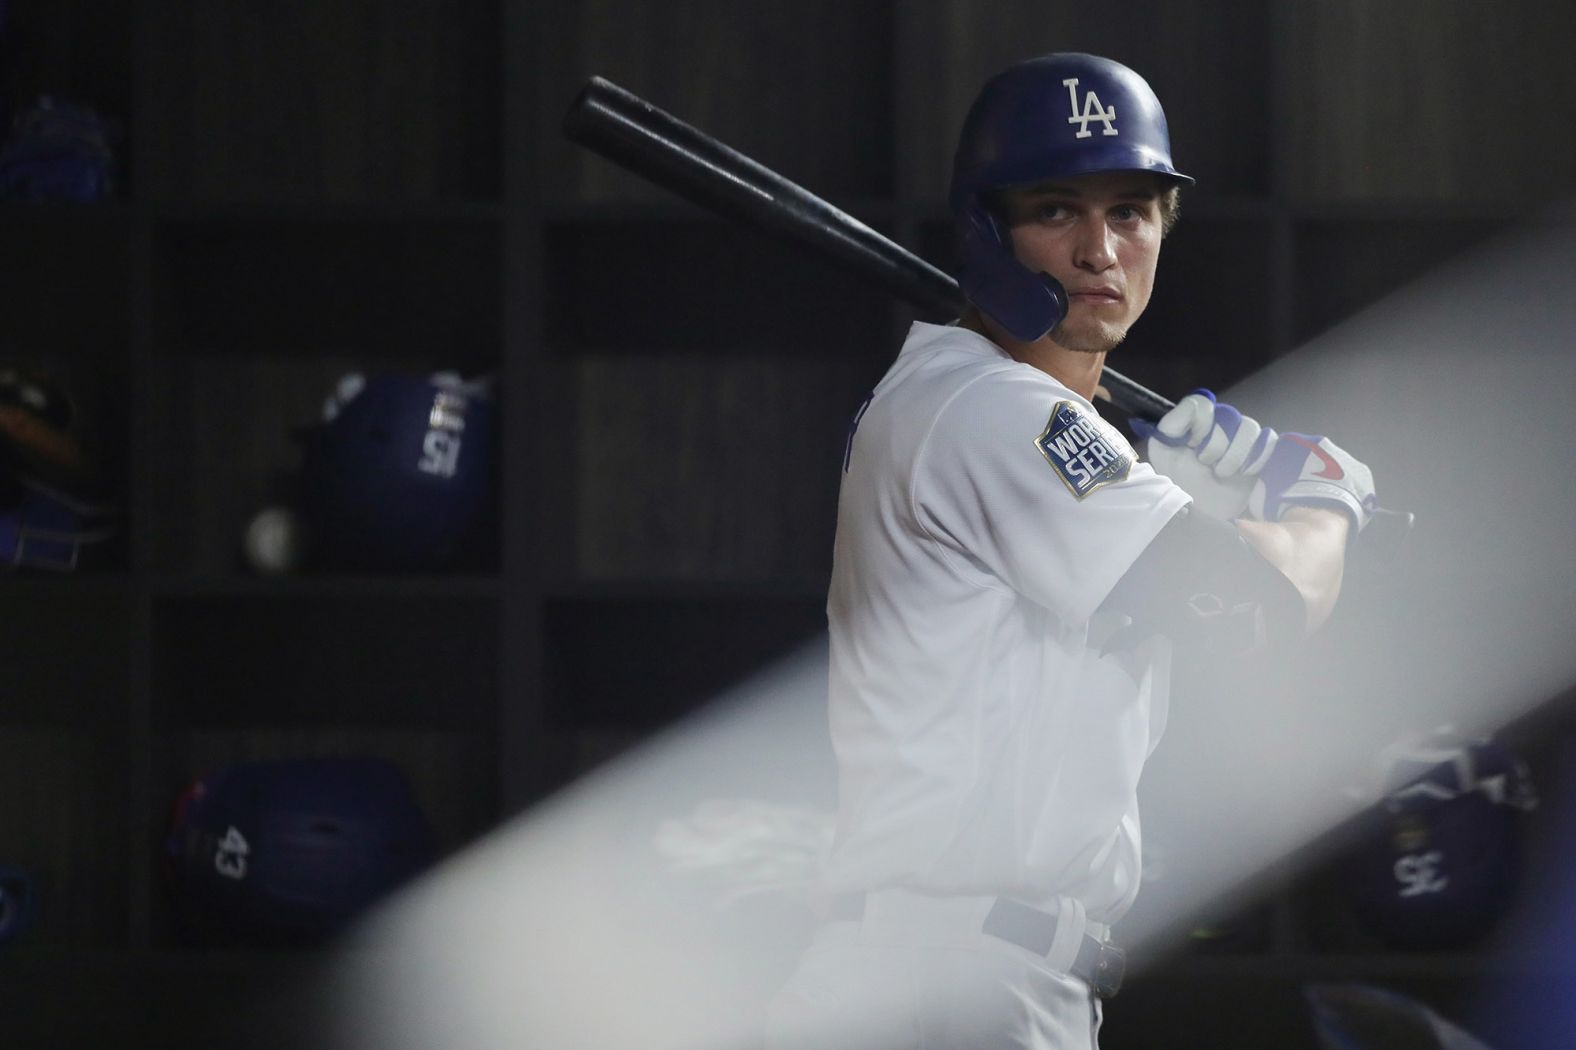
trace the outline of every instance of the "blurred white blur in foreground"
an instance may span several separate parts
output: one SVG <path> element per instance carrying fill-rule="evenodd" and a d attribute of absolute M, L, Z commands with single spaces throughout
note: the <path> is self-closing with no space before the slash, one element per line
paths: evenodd
<path fill-rule="evenodd" d="M 1572 393 L 1576 391 L 1576 232 L 1569 212 L 1539 219 L 1439 270 L 1222 395 L 1276 429 L 1327 434 L 1373 467 L 1382 504 L 1418 514 L 1409 557 L 1384 565 L 1356 551 L 1333 623 L 1288 666 L 1249 661 L 1237 668 L 1182 675 L 1171 727 L 1145 780 L 1146 821 L 1165 828 L 1172 872 L 1123 934 L 1135 950 L 1337 824 L 1363 804 L 1375 754 L 1400 734 L 1451 722 L 1467 731 L 1491 730 L 1550 700 L 1576 679 L 1576 588 L 1571 567 L 1576 501 L 1569 462 Z M 763 1001 L 792 965 L 811 927 L 809 882 L 835 794 L 824 720 L 825 647 L 814 645 L 458 857 L 394 903 L 366 930 L 344 965 L 340 1037 L 348 1048 L 699 1049 L 755 1046 Z"/>
<path fill-rule="evenodd" d="M 811 881 L 829 838 L 834 782 L 824 721 L 825 645 L 814 645 L 752 680 L 713 707 L 591 775 L 455 860 L 393 903 L 346 957 L 338 1046 L 374 1048 L 703 1048 L 753 1045 L 765 996 L 784 979 L 810 929 Z"/>

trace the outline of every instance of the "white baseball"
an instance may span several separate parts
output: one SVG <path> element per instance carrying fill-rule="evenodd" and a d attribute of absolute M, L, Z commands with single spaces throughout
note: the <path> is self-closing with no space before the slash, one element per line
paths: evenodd
<path fill-rule="evenodd" d="M 285 506 L 269 506 L 257 513 L 248 525 L 243 538 L 243 547 L 246 559 L 253 569 L 261 573 L 273 574 L 290 572 L 299 565 L 302 553 L 302 533 L 301 524 L 295 511 Z"/>

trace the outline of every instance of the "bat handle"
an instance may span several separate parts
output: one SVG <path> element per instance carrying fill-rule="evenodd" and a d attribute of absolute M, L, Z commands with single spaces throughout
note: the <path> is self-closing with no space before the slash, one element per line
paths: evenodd
<path fill-rule="evenodd" d="M 1136 418 L 1156 422 L 1176 405 L 1171 400 L 1122 374 L 1105 368 L 1100 381 L 1100 394 L 1112 404 Z"/>
<path fill-rule="evenodd" d="M 1360 537 L 1360 545 L 1368 551 L 1390 563 L 1405 556 L 1416 517 L 1413 512 L 1376 508 Z"/>

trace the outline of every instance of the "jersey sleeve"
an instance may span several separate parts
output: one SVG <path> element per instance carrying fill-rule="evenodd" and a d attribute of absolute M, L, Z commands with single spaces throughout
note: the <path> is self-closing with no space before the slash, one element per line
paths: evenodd
<path fill-rule="evenodd" d="M 1017 367 L 979 377 L 956 394 L 937 416 L 916 457 L 910 492 L 917 521 L 944 549 L 958 571 L 980 575 L 980 584 L 1009 587 L 1068 621 L 1086 621 L 1167 521 L 1191 500 L 1183 490 L 1139 460 L 1133 446 L 1082 399 L 1041 374 Z"/>

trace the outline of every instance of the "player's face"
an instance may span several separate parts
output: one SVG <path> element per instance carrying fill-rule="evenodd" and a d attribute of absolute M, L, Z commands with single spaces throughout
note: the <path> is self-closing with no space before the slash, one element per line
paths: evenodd
<path fill-rule="evenodd" d="M 1114 172 L 1079 176 L 1008 190 L 1002 195 L 1016 256 L 1033 271 L 1048 273 L 1062 283 L 1068 294 L 1069 313 L 1050 335 L 1056 344 L 1075 351 L 1105 352 L 1117 345 L 1149 304 L 1162 237 L 1160 187 L 1155 177 L 1143 173 Z"/>

